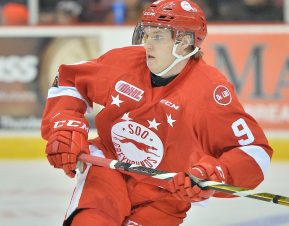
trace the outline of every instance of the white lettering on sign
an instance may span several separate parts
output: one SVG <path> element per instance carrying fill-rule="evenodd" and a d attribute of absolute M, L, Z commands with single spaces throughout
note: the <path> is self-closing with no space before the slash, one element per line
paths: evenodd
<path fill-rule="evenodd" d="M 0 56 L 0 82 L 4 82 L 9 83 L 18 82 L 27 83 L 31 82 L 36 79 L 37 75 L 37 69 L 38 63 L 39 61 L 37 56 L 30 55 L 22 56 L 10 55 L 12 56 Z"/>
<path fill-rule="evenodd" d="M 271 104 L 248 104 L 244 105 L 244 107 L 248 113 L 252 115 L 257 121 L 268 123 L 277 124 L 282 124 L 282 126 L 286 125 L 283 123 L 289 123 L 289 105 L 287 104 L 277 104 L 273 103 Z"/>

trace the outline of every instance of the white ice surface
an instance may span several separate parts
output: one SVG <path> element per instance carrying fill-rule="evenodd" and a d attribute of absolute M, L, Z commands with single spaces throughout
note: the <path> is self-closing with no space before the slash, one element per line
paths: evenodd
<path fill-rule="evenodd" d="M 16 161 L 7 161 L 0 160 L 0 225 L 3 226 L 58 226 L 62 225 L 62 221 L 74 187 L 74 180 L 70 179 L 64 175 L 64 173 L 51 167 L 46 160 Z M 289 226 L 289 207 L 255 200 L 246 198 L 239 198 L 237 199 L 211 199 L 208 207 L 192 207 L 185 222 L 181 226 L 276 226 Z M 281 195 L 289 196 L 289 163 L 273 163 L 268 173 L 266 180 L 257 190 Z"/>

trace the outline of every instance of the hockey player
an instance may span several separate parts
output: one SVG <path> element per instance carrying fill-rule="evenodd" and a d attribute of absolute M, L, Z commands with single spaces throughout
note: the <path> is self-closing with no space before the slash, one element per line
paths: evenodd
<path fill-rule="evenodd" d="M 226 197 L 223 194 L 209 190 L 201 190 L 197 185 L 191 185 L 186 173 L 205 179 L 223 182 L 242 187 L 254 188 L 263 180 L 270 163 L 272 151 L 262 130 L 254 119 L 246 113 L 239 102 L 232 86 L 217 69 L 206 64 L 202 58 L 200 47 L 207 33 L 207 25 L 203 11 L 191 0 L 161 0 L 153 3 L 145 9 L 133 35 L 133 44 L 143 44 L 111 50 L 97 59 L 72 65 L 61 65 L 53 86 L 49 91 L 42 123 L 42 137 L 47 140 L 46 154 L 50 164 L 57 168 L 62 168 L 68 176 L 74 177 L 77 157 L 81 152 L 105 158 L 113 158 L 126 162 L 178 173 L 168 184 L 160 184 L 143 175 L 123 174 L 115 170 L 88 165 L 77 176 L 77 184 L 63 225 L 79 226 L 106 225 L 104 226 L 137 225 L 149 226 L 158 225 L 172 226 L 181 224 L 193 202 L 205 201 L 212 196 Z M 87 141 L 89 126 L 84 114 L 92 107 L 94 102 L 106 107 L 95 117 L 95 124 L 98 131 L 98 138 Z"/>

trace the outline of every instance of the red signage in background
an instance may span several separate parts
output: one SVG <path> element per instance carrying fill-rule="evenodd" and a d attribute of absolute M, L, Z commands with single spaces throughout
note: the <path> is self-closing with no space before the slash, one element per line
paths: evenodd
<path fill-rule="evenodd" d="M 229 32 L 225 34 L 208 34 L 207 38 L 204 42 L 203 49 L 207 63 L 214 65 L 221 70 L 234 86 L 239 98 L 247 112 L 251 114 L 261 125 L 266 130 L 289 131 L 289 32 L 285 33 L 266 34 L 258 33 L 254 34 L 245 32 L 236 34 L 230 34 Z"/>

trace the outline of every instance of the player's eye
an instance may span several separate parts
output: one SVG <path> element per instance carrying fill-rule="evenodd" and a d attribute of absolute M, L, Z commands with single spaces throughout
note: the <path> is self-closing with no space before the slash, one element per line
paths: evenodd
<path fill-rule="evenodd" d="M 153 37 L 152 35 L 152 40 L 154 40 L 158 41 L 164 38 L 163 37 L 162 35 L 154 35 Z"/>
<path fill-rule="evenodd" d="M 145 44 L 148 40 L 157 41 L 161 41 L 164 37 L 165 36 L 161 35 L 158 34 L 150 36 L 146 34 L 144 34 L 143 40 Z"/>

